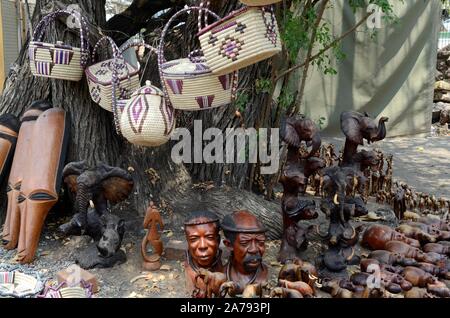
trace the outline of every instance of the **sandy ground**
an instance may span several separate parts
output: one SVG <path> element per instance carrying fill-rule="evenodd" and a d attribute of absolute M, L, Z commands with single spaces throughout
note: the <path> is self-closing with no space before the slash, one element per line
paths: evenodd
<path fill-rule="evenodd" d="M 182 261 L 168 261 L 163 259 L 164 268 L 156 272 L 148 273 L 141 270 L 140 242 L 145 233 L 142 227 L 142 218 L 131 215 L 120 215 L 127 220 L 127 232 L 124 238 L 123 246 L 128 258 L 128 262 L 110 269 L 95 269 L 90 271 L 99 279 L 100 292 L 95 297 L 186 297 L 183 267 Z M 394 178 L 406 182 L 418 190 L 450 198 L 449 176 L 450 172 L 450 150 L 448 137 L 438 137 L 434 138 L 405 138 L 389 139 L 376 145 L 385 152 L 394 153 Z M 38 257 L 34 264 L 25 268 L 38 271 L 42 278 L 51 282 L 57 272 L 67 267 L 75 262 L 75 250 L 90 243 L 89 237 L 73 237 L 69 239 L 61 239 L 54 234 L 57 226 L 66 220 L 51 214 L 48 219 L 38 251 Z M 269 266 L 271 284 L 275 283 L 280 266 L 276 261 L 276 257 L 279 247 L 280 241 L 272 241 L 267 244 L 265 261 Z M 307 260 L 313 262 L 317 256 L 321 254 L 323 247 L 319 239 L 312 237 L 310 246 L 303 256 Z M 7 251 L 0 247 L 0 271 L 3 264 L 14 264 L 15 251 Z M 382 210 L 372 201 L 369 206 L 370 210 L 391 218 L 392 214 L 389 208 Z M 183 239 L 181 233 L 174 233 L 167 231 L 162 234 L 165 242 L 171 239 Z M 338 150 L 343 143 L 343 139 L 331 139 L 324 141 L 336 143 Z M 320 218 L 314 221 L 315 225 L 326 222 L 321 212 Z M 349 273 L 355 271 L 357 267 L 349 267 Z M 358 247 L 360 256 L 366 252 Z M 330 297 L 321 293 L 320 297 Z"/>

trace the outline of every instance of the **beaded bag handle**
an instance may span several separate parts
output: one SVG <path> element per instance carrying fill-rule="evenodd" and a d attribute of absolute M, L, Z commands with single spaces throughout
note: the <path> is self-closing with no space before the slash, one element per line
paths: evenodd
<path fill-rule="evenodd" d="M 204 12 L 214 17 L 214 18 L 218 20 L 222 19 L 215 13 L 207 8 L 203 8 L 203 5 L 198 7 L 186 7 L 173 15 L 169 20 L 162 31 L 160 43 L 158 50 L 158 65 L 160 77 L 164 95 L 167 105 L 171 105 L 169 106 L 173 113 L 173 108 L 170 101 L 166 84 L 164 80 L 164 74 L 163 76 L 162 66 L 166 61 L 164 55 L 165 38 L 169 30 L 170 26 L 174 21 L 178 17 L 183 14 L 192 11 Z M 234 100 L 236 94 L 237 88 L 237 83 L 238 73 L 236 70 L 233 74 L 232 96 Z M 195 50 L 188 55 L 189 59 L 194 62 L 199 61 L 200 57 L 192 57 L 196 54 L 201 53 L 201 50 Z M 199 26 L 201 26 L 201 17 L 199 21 Z M 206 17 L 205 20 L 206 23 Z M 173 116 L 173 114 L 170 115 Z"/>
<path fill-rule="evenodd" d="M 32 41 L 37 42 L 42 42 L 43 38 L 44 38 L 45 30 L 49 25 L 51 21 L 60 16 L 66 15 L 70 15 L 76 19 L 80 26 L 80 36 L 81 44 L 80 49 L 81 55 L 80 64 L 83 68 L 87 67 L 89 59 L 89 46 L 88 42 L 89 32 L 87 27 L 87 23 L 85 19 L 78 11 L 72 10 L 73 11 L 65 10 L 58 10 L 47 15 L 38 23 L 33 34 Z"/>
<path fill-rule="evenodd" d="M 277 39 L 278 41 L 276 34 L 276 23 L 277 25 L 275 13 L 273 5 L 269 5 L 271 6 L 262 7 L 262 17 L 267 30 L 267 35 L 274 45 L 276 45 Z M 271 17 L 269 22 L 266 16 L 267 11 L 268 12 L 269 12 Z M 269 34 L 273 34 L 275 38 L 270 38 Z"/>

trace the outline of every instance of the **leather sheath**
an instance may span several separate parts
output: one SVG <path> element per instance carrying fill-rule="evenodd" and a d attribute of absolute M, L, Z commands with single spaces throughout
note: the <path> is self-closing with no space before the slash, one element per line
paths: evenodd
<path fill-rule="evenodd" d="M 34 132 L 33 128 L 38 117 L 43 112 L 35 109 L 28 109 L 21 118 L 22 123 L 19 131 L 18 138 L 12 164 L 11 170 L 8 181 L 7 194 L 8 199 L 6 220 L 3 233 L 3 241 L 5 245 L 5 248 L 10 250 L 16 248 L 18 243 L 20 226 L 20 212 L 17 200 L 26 168 L 28 164 L 30 145 Z"/>
<path fill-rule="evenodd" d="M 34 135 L 37 138 L 32 139 L 30 150 L 30 161 L 26 170 L 26 178 L 24 178 L 18 200 L 20 209 L 21 217 L 20 233 L 18 251 L 18 259 L 20 263 L 31 263 L 34 259 L 39 242 L 44 222 L 51 208 L 57 203 L 62 181 L 62 173 L 66 156 L 69 138 L 69 125 L 67 113 L 62 108 L 53 108 L 46 111 L 38 118 L 34 127 Z"/>

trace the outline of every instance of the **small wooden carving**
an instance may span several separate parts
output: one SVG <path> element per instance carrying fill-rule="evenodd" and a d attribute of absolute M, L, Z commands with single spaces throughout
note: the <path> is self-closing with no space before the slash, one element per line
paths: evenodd
<path fill-rule="evenodd" d="M 163 244 L 160 235 L 160 231 L 164 230 L 164 225 L 160 213 L 156 207 L 153 202 L 150 202 L 149 208 L 147 210 L 143 226 L 148 230 L 146 236 L 143 238 L 141 246 L 141 253 L 143 260 L 143 269 L 151 271 L 157 270 L 161 267 L 160 258 L 163 252 Z M 148 243 L 152 245 L 153 254 L 149 256 L 147 254 L 147 249 Z"/>

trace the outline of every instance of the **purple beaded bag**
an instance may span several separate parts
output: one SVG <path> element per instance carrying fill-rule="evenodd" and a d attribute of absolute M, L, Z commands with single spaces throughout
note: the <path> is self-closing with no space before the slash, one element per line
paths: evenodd
<path fill-rule="evenodd" d="M 112 50 L 113 58 L 98 62 L 88 67 L 85 71 L 91 97 L 94 102 L 107 111 L 113 112 L 113 104 L 118 99 L 128 99 L 135 90 L 139 88 L 140 84 L 139 75 L 139 67 L 135 67 L 125 61 L 124 57 L 115 43 L 110 37 L 104 36 L 95 45 L 92 55 L 92 61 L 95 61 L 97 51 L 103 43 L 107 43 Z"/>
<path fill-rule="evenodd" d="M 60 10 L 49 14 L 42 19 L 38 24 L 34 32 L 28 51 L 31 71 L 34 76 L 39 77 L 43 77 L 73 81 L 80 81 L 88 62 L 89 58 L 88 30 L 86 20 L 76 11 Z M 80 48 L 65 44 L 61 41 L 57 41 L 57 44 L 44 42 L 43 41 L 45 30 L 55 18 L 66 15 L 72 16 L 78 23 L 80 27 L 80 34 L 81 44 Z"/>
<path fill-rule="evenodd" d="M 195 51 L 189 54 L 188 58 L 166 61 L 164 54 L 165 38 L 171 25 L 180 15 L 194 11 L 199 12 L 199 26 L 201 23 L 201 14 L 204 12 L 217 19 L 221 19 L 218 15 L 202 6 L 198 7 L 187 7 L 174 14 L 164 28 L 162 34 L 158 54 L 159 69 L 163 90 L 168 103 L 172 105 L 174 109 L 189 111 L 205 110 L 231 104 L 234 99 L 238 81 L 236 72 L 232 72 L 218 76 L 212 73 L 200 50 Z"/>

